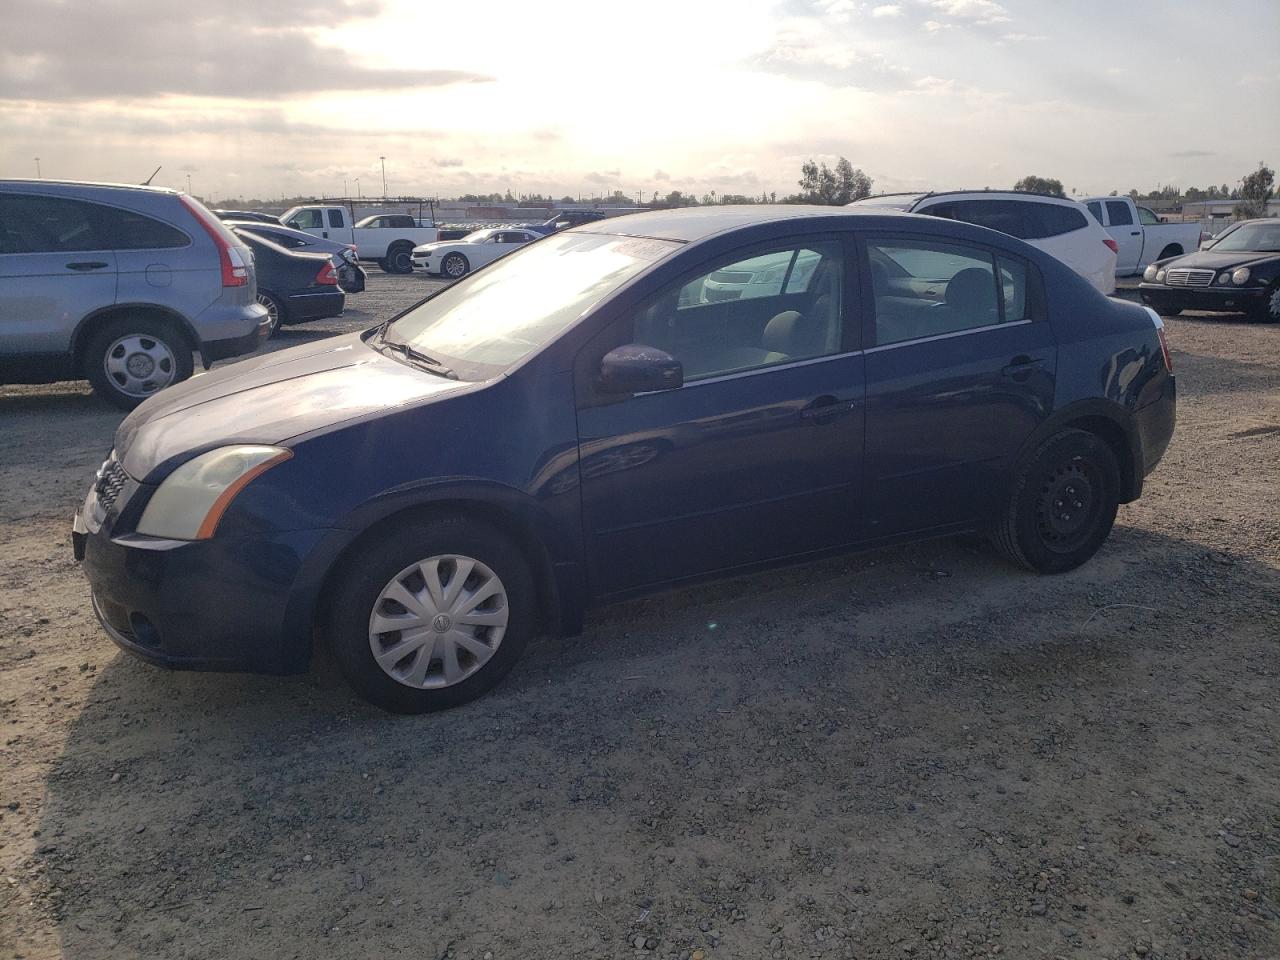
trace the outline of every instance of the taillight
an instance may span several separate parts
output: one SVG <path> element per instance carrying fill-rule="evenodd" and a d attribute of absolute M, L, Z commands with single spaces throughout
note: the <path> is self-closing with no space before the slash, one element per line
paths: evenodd
<path fill-rule="evenodd" d="M 1107 237 L 1103 241 L 1106 246 L 1114 253 L 1118 255 L 1119 250 L 1117 241 L 1113 238 Z"/>
<path fill-rule="evenodd" d="M 234 238 L 216 217 L 200 204 L 185 194 L 179 198 L 185 207 L 190 211 L 212 240 L 219 255 L 222 287 L 246 286 L 248 282 L 248 266 L 241 247 L 232 242 Z"/>
<path fill-rule="evenodd" d="M 1158 337 L 1166 369 L 1171 373 L 1173 372 L 1173 366 L 1170 352 L 1167 341 L 1165 329 L 1162 325 L 1157 328 Z"/>
<path fill-rule="evenodd" d="M 338 280 L 332 263 L 326 262 L 316 276 L 314 282 L 318 285 L 337 285 Z"/>

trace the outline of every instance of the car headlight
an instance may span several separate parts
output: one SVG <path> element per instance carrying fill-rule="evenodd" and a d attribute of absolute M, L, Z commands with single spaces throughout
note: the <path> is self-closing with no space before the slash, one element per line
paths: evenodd
<path fill-rule="evenodd" d="M 292 456 L 292 451 L 280 447 L 245 444 L 219 448 L 200 455 L 180 466 L 164 479 L 147 504 L 137 527 L 137 533 L 168 539 L 197 540 L 212 537 L 223 515 L 236 495 L 257 476 Z"/>
<path fill-rule="evenodd" d="M 1231 277 L 1230 271 L 1224 271 L 1216 279 L 1217 284 L 1222 285 L 1230 283 Z"/>
<path fill-rule="evenodd" d="M 1161 267 L 1156 273 L 1155 278 L 1156 282 L 1163 282 L 1165 278 L 1166 274 L 1166 269 Z"/>
<path fill-rule="evenodd" d="M 1231 275 L 1232 283 L 1236 285 L 1243 285 L 1248 282 L 1251 273 L 1247 267 L 1240 267 L 1233 271 Z"/>
<path fill-rule="evenodd" d="M 1148 282 L 1152 282 L 1156 280 L 1157 273 L 1157 269 L 1155 265 L 1150 265 L 1144 270 L 1143 279 Z"/>

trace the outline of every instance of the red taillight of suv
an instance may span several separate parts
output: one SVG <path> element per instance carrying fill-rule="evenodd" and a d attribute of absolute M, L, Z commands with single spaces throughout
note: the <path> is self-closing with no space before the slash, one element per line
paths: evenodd
<path fill-rule="evenodd" d="M 222 287 L 233 287 L 246 286 L 248 282 L 248 266 L 241 248 L 233 242 L 234 236 L 206 207 L 184 194 L 180 199 L 183 204 L 193 215 L 212 240 L 219 254 Z"/>
<path fill-rule="evenodd" d="M 1114 254 L 1115 252 L 1118 256 L 1119 250 L 1117 241 L 1112 238 L 1108 237 L 1103 240 L 1103 242 Z"/>
<path fill-rule="evenodd" d="M 326 262 L 316 276 L 314 282 L 317 285 L 337 285 L 338 280 L 332 263 Z"/>

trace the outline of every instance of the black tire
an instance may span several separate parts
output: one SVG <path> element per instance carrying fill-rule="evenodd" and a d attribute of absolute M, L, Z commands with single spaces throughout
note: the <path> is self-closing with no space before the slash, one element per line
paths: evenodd
<path fill-rule="evenodd" d="M 83 371 L 97 395 L 120 409 L 130 410 L 161 389 L 189 378 L 194 370 L 192 345 L 175 324 L 156 317 L 142 316 L 134 318 L 126 316 L 111 320 L 93 330 L 85 344 L 83 355 Z M 157 345 L 170 355 L 158 363 L 153 359 L 152 376 L 143 379 L 140 383 L 150 386 L 140 392 L 128 390 L 128 381 L 108 372 L 109 350 L 117 362 L 128 362 L 127 347 L 120 342 L 130 338 L 135 339 L 144 349 L 155 350 Z"/>
<path fill-rule="evenodd" d="M 388 273 L 403 275 L 411 274 L 413 270 L 412 253 L 413 248 L 412 244 L 403 241 L 391 244 L 386 259 Z"/>
<path fill-rule="evenodd" d="M 371 541 L 345 561 L 337 576 L 320 628 L 344 676 L 357 693 L 376 706 L 394 713 L 412 714 L 451 708 L 476 699 L 496 685 L 510 670 L 536 631 L 537 603 L 534 580 L 523 554 L 511 540 L 485 523 L 456 515 L 409 523 Z M 471 674 L 453 685 L 427 689 L 411 686 L 388 675 L 373 657 L 369 622 L 382 591 L 404 570 L 417 562 L 451 553 L 474 559 L 497 575 L 505 592 L 508 622 L 493 654 Z"/>
<path fill-rule="evenodd" d="M 258 302 L 267 308 L 271 324 L 268 335 L 268 339 L 275 336 L 281 326 L 289 322 L 287 308 L 284 302 L 274 294 L 268 291 L 259 290 L 257 297 Z"/>
<path fill-rule="evenodd" d="M 467 274 L 470 268 L 468 259 L 461 253 L 454 252 L 447 255 L 441 263 L 441 274 L 451 280 L 459 279 Z"/>
<path fill-rule="evenodd" d="M 1264 296 L 1254 307 L 1250 315 L 1254 321 L 1264 323 L 1280 323 L 1280 282 L 1272 284 Z"/>
<path fill-rule="evenodd" d="M 993 538 L 997 547 L 1009 560 L 1042 574 L 1062 573 L 1078 567 L 1094 555 L 1107 538 L 1113 526 L 1119 503 L 1120 473 L 1112 449 L 1097 435 L 1081 430 L 1067 428 L 1041 444 L 1016 479 L 1007 509 L 996 525 Z"/>

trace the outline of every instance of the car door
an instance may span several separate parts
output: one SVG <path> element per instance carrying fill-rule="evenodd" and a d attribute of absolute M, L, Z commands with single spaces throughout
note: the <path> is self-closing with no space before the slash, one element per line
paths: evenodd
<path fill-rule="evenodd" d="M 580 353 L 576 380 L 583 521 L 593 594 L 602 596 L 850 542 L 859 530 L 864 378 L 857 323 L 846 323 L 847 307 L 858 301 L 848 268 L 852 247 L 830 235 L 742 252 L 687 272 L 647 300 L 641 309 L 611 325 Z M 673 390 L 617 397 L 597 396 L 592 387 L 603 354 L 625 343 L 640 343 L 669 352 L 684 364 L 685 385 Z M 776 295 L 717 302 L 702 296 L 707 276 L 780 248 L 790 262 L 806 254 L 822 261 L 802 279 L 784 280 Z"/>
<path fill-rule="evenodd" d="M 87 314 L 115 304 L 117 280 L 116 255 L 102 239 L 93 204 L 69 198 L 0 191 L 0 355 L 67 354 L 75 327 Z"/>
<path fill-rule="evenodd" d="M 1107 228 L 1110 235 L 1118 244 L 1116 271 L 1118 275 L 1127 275 L 1136 272 L 1142 255 L 1143 241 L 1142 227 L 1135 223 L 1130 206 L 1125 200 L 1109 199 L 1104 201 L 1107 218 Z"/>
<path fill-rule="evenodd" d="M 117 301 L 122 304 L 140 303 L 169 306 L 181 315 L 191 309 L 193 288 L 216 289 L 218 269 L 207 257 L 191 256 L 192 238 L 174 225 L 137 211 L 103 204 L 94 204 L 102 241 L 114 251 L 117 263 Z"/>
<path fill-rule="evenodd" d="M 874 538 L 949 528 L 991 516 L 1004 494 L 1008 467 L 1024 442 L 1052 411 L 1058 348 L 1045 314 L 1043 284 L 1033 263 L 977 244 L 909 235 L 868 235 L 862 264 L 869 277 L 865 307 L 867 402 L 866 411 L 867 535 Z"/>

